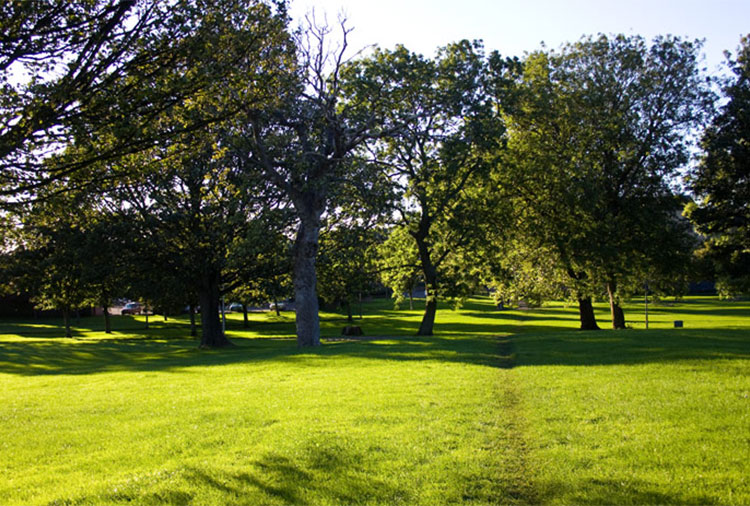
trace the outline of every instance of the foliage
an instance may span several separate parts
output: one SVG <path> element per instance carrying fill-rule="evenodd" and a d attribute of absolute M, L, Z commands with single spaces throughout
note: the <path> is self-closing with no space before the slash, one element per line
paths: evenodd
<path fill-rule="evenodd" d="M 277 231 L 272 233 L 272 227 L 258 228 L 257 233 L 251 241 L 245 241 L 237 245 L 242 248 L 232 255 L 233 261 L 241 265 L 244 272 L 229 296 L 230 300 L 238 300 L 245 305 L 250 304 L 264 305 L 270 302 L 276 303 L 290 297 L 292 293 L 291 273 L 292 269 L 292 247 L 290 239 L 284 234 Z"/>
<path fill-rule="evenodd" d="M 579 298 L 594 295 L 604 284 L 609 295 L 614 327 L 625 326 L 619 303 L 621 287 L 645 278 L 647 272 L 676 263 L 659 259 L 677 256 L 692 244 L 686 229 L 677 223 L 678 204 L 670 180 L 689 159 L 690 131 L 701 124 L 712 97 L 696 65 L 699 44 L 669 37 L 658 37 L 649 46 L 641 37 L 601 36 L 566 45 L 558 52 L 529 54 L 515 106 L 507 112 L 510 131 L 509 147 L 496 178 L 497 186 L 510 188 L 526 234 L 550 253 L 550 259 L 568 274 L 572 290 Z"/>
<path fill-rule="evenodd" d="M 261 53 L 264 59 L 255 61 L 258 70 L 275 61 L 272 55 L 285 36 L 286 15 L 282 4 L 273 7 L 260 0 L 222 0 L 214 3 L 201 0 L 132 0 L 117 2 L 95 0 L 67 2 L 5 2 L 1 20 L 4 35 L 0 49 L 0 66 L 3 70 L 0 100 L 0 122 L 3 127 L 0 142 L 0 195 L 16 199 L 34 197 L 33 190 L 98 165 L 147 149 L 176 135 L 201 129 L 208 123 L 228 117 L 238 109 L 221 108 L 198 118 L 185 117 L 181 125 L 160 122 L 161 116 L 176 107 L 210 95 L 212 87 L 234 85 L 231 74 L 237 66 Z M 74 137 L 78 146 L 74 156 L 55 157 Z M 86 179 L 105 177 L 101 172 Z"/>
<path fill-rule="evenodd" d="M 377 262 L 380 279 L 385 286 L 391 290 L 397 307 L 404 302 L 405 294 L 409 294 L 410 304 L 410 311 L 413 307 L 411 294 L 421 278 L 419 258 L 419 254 L 416 245 L 407 228 L 402 226 L 390 228 L 386 240 L 377 246 Z"/>
<path fill-rule="evenodd" d="M 704 133 L 701 144 L 703 155 L 690 180 L 691 189 L 699 199 L 686 207 L 686 213 L 706 238 L 700 254 L 712 263 L 722 291 L 726 294 L 750 291 L 750 198 L 750 36 L 744 36 L 736 58 L 728 62 L 734 76 L 724 87 L 724 94 L 728 101 Z"/>
<path fill-rule="evenodd" d="M 127 219 L 138 235 L 129 248 L 139 259 L 130 294 L 166 311 L 200 303 L 202 310 L 202 346 L 221 346 L 229 344 L 221 332 L 219 313 L 219 297 L 244 281 L 250 255 L 241 262 L 234 257 L 247 252 L 252 242 L 262 249 L 265 243 L 257 240 L 265 231 L 286 227 L 284 219 L 277 220 L 276 197 L 260 174 L 248 169 L 236 140 L 243 125 L 239 111 L 271 107 L 278 97 L 270 91 L 291 72 L 288 64 L 292 49 L 283 12 L 275 12 L 263 2 L 226 1 L 192 12 L 196 26 L 186 33 L 193 50 L 187 63 L 203 92 L 188 99 L 180 98 L 150 119 L 149 133 L 154 139 L 160 128 L 171 132 L 149 147 L 111 161 L 103 161 L 74 174 L 90 185 L 94 182 L 112 211 Z M 75 144 L 60 158 L 79 159 L 96 146 L 115 146 L 124 132 L 111 130 L 109 125 L 92 125 L 96 134 L 95 146 L 87 135 L 76 135 Z M 167 94 L 177 80 L 185 78 L 185 68 L 178 66 L 160 70 L 161 79 L 151 83 L 151 87 Z M 210 83 L 204 83 L 204 72 L 213 71 Z"/>
<path fill-rule="evenodd" d="M 296 318 L 299 347 L 320 346 L 316 261 L 323 218 L 327 211 L 335 212 L 340 204 L 351 202 L 345 187 L 356 187 L 361 190 L 372 186 L 370 166 L 353 160 L 354 150 L 368 139 L 382 136 L 382 114 L 384 91 L 372 93 L 364 103 L 349 99 L 343 75 L 349 62 L 346 58 L 348 29 L 344 21 L 340 22 L 341 37 L 332 43 L 332 29 L 326 25 L 318 25 L 313 17 L 305 28 L 297 33 L 296 79 L 291 79 L 277 89 L 281 102 L 276 109 L 248 111 L 248 129 L 245 133 L 249 163 L 265 174 L 266 178 L 280 190 L 296 214 L 297 226 L 294 250 L 294 285 Z"/>
<path fill-rule="evenodd" d="M 394 133 L 368 142 L 367 149 L 373 160 L 390 179 L 395 195 L 392 206 L 399 223 L 414 239 L 419 256 L 428 302 L 420 334 L 430 335 L 433 330 L 436 304 L 439 297 L 458 294 L 446 291 L 446 286 L 460 291 L 464 284 L 440 280 L 448 274 L 447 266 L 460 264 L 460 248 L 466 245 L 476 222 L 472 207 L 471 188 L 479 182 L 493 163 L 491 153 L 497 151 L 503 140 L 503 126 L 493 109 L 486 80 L 487 61 L 480 43 L 464 41 L 441 48 L 434 60 L 410 52 L 401 45 L 392 51 L 378 50 L 349 69 L 348 83 L 355 101 L 365 103 L 374 92 L 387 93 L 388 102 L 384 112 L 385 128 Z M 465 264 L 451 270 L 454 282 L 469 270 Z M 408 272 L 399 276 L 399 284 L 412 275 Z"/>
<path fill-rule="evenodd" d="M 127 230 L 121 227 L 93 203 L 87 194 L 80 192 L 59 192 L 59 188 L 51 187 L 51 195 L 37 202 L 22 214 L 14 235 L 14 246 L 8 255 L 9 265 L 7 274 L 19 290 L 28 292 L 39 308 L 61 310 L 66 318 L 66 334 L 70 337 L 68 318 L 71 311 L 94 304 L 106 307 L 110 305 L 114 296 L 124 292 L 126 271 L 121 254 L 130 237 Z"/>
<path fill-rule="evenodd" d="M 337 222 L 322 231 L 320 239 L 320 250 L 318 256 L 318 293 L 327 303 L 341 306 L 346 309 L 350 322 L 352 319 L 352 304 L 354 300 L 372 292 L 375 280 L 374 253 L 379 237 L 378 231 L 364 224 Z"/>

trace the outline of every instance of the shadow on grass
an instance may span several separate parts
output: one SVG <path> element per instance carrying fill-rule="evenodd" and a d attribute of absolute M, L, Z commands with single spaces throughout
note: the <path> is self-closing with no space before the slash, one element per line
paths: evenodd
<path fill-rule="evenodd" d="M 747 328 L 697 329 L 676 329 L 582 332 L 575 329 L 577 315 L 574 309 L 557 307 L 522 311 L 496 311 L 488 301 L 473 301 L 462 314 L 462 318 L 440 323 L 435 336 L 417 337 L 413 335 L 418 324 L 413 313 L 389 312 L 366 317 L 362 322 L 366 332 L 386 337 L 379 340 L 352 342 L 326 342 L 325 337 L 337 336 L 346 319 L 330 315 L 320 322 L 325 343 L 320 348 L 297 350 L 293 322 L 284 318 L 277 322 L 255 321 L 250 331 L 244 331 L 241 320 L 229 321 L 228 334 L 237 347 L 206 351 L 197 349 L 197 341 L 189 338 L 189 324 L 186 319 L 153 322 L 150 330 L 137 329 L 133 332 L 71 339 L 55 339 L 46 337 L 60 335 L 53 325 L 39 328 L 39 323 L 15 322 L 15 339 L 0 341 L 0 373 L 24 375 L 55 374 L 87 374 L 110 371 L 138 371 L 183 370 L 194 367 L 240 363 L 280 361 L 303 367 L 315 366 L 324 361 L 354 358 L 369 360 L 431 361 L 457 362 L 490 367 L 507 367 L 514 348 L 516 365 L 601 365 L 737 358 L 750 360 L 750 341 Z M 706 309 L 707 313 L 725 311 L 721 304 Z M 511 340 L 513 347 L 498 342 L 498 335 Z M 31 325 L 32 334 L 27 336 L 17 331 Z M 141 323 L 126 317 L 125 323 L 136 325 Z M 747 314 L 745 306 L 737 308 L 741 315 Z"/>
<path fill-rule="evenodd" d="M 586 505 L 619 504 L 643 504 L 710 505 L 717 504 L 715 498 L 702 494 L 671 494 L 665 493 L 660 485 L 640 480 L 630 479 L 626 481 L 607 479 L 595 479 L 584 483 L 566 483 L 544 484 L 540 499 L 542 503 L 555 499 L 565 498 L 563 503 Z"/>
<path fill-rule="evenodd" d="M 77 499 L 76 503 L 131 504 L 173 504 L 204 503 L 206 498 L 231 497 L 233 504 L 314 504 L 323 498 L 326 503 L 341 504 L 369 504 L 373 502 L 388 504 L 403 504 L 409 502 L 410 493 L 408 489 L 361 472 L 361 463 L 369 458 L 366 454 L 345 447 L 329 439 L 300 447 L 293 459 L 281 453 L 269 452 L 257 459 L 247 460 L 238 459 L 234 470 L 216 469 L 209 464 L 202 468 L 188 465 L 172 473 L 168 488 L 164 489 L 159 483 L 140 483 L 118 488 L 116 492 L 107 492 Z"/>
<path fill-rule="evenodd" d="M 632 364 L 694 360 L 750 359 L 750 341 L 747 329 L 664 329 L 660 330 L 637 330 L 566 333 L 553 332 L 517 334 L 513 339 L 517 352 L 516 366 L 555 365 L 599 365 Z"/>

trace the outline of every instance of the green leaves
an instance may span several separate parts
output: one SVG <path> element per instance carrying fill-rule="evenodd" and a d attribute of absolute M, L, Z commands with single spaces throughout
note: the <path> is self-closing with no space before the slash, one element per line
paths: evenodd
<path fill-rule="evenodd" d="M 750 192 L 750 37 L 744 36 L 736 58 L 728 62 L 735 76 L 725 85 L 724 94 L 728 101 L 704 133 L 701 144 L 703 155 L 690 180 L 691 188 L 698 198 L 698 202 L 687 207 L 685 213 L 707 239 L 699 255 L 709 261 L 719 279 L 724 295 L 750 290 Z"/>
<path fill-rule="evenodd" d="M 526 58 L 524 70 L 512 107 L 506 110 L 509 133 L 508 149 L 495 177 L 511 197 L 518 217 L 516 232 L 535 248 L 541 248 L 560 271 L 569 273 L 569 285 L 582 293 L 597 292 L 605 279 L 623 280 L 670 272 L 679 253 L 690 249 L 689 233 L 678 224 L 678 205 L 671 186 L 673 177 L 688 159 L 691 135 L 703 120 L 712 96 L 697 68 L 698 43 L 667 37 L 658 37 L 649 45 L 641 37 L 601 35 L 564 46 L 558 51 L 532 53 Z M 581 280 L 588 280 L 589 286 L 581 286 Z"/>

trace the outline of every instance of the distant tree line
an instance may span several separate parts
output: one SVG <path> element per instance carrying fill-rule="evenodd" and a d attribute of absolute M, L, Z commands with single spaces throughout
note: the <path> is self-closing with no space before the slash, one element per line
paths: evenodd
<path fill-rule="evenodd" d="M 490 289 L 499 301 L 565 298 L 578 305 L 582 329 L 598 329 L 592 301 L 608 300 L 613 328 L 625 328 L 622 300 L 645 289 L 680 294 L 689 279 L 714 278 L 725 295 L 750 289 L 748 113 L 750 100 L 750 39 L 742 38 L 737 56 L 727 58 L 733 75 L 718 81 L 699 67 L 701 43 L 669 36 L 647 41 L 638 36 L 600 35 L 515 58 L 485 52 L 481 42 L 460 41 L 438 49 L 432 58 L 398 47 L 351 54 L 346 23 L 322 25 L 312 18 L 294 30 L 283 0 L 90 0 L 63 2 L 11 2 L 0 7 L 0 206 L 2 291 L 29 293 L 40 307 L 56 307 L 65 315 L 87 304 L 108 308 L 116 297 L 129 297 L 166 310 L 201 307 L 201 347 L 219 347 L 231 344 L 222 331 L 219 313 L 222 296 L 250 304 L 294 297 L 298 346 L 320 345 L 319 302 L 341 306 L 352 320 L 356 301 L 385 285 L 402 304 L 417 286 L 425 286 L 426 304 L 418 335 L 432 335 L 438 303 Z"/>

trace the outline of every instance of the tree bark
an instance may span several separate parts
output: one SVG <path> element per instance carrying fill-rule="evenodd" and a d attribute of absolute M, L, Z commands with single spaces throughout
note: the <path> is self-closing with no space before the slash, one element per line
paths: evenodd
<path fill-rule="evenodd" d="M 249 327 L 247 304 L 245 303 L 242 304 L 243 312 L 243 328 L 249 328 Z"/>
<path fill-rule="evenodd" d="M 111 334 L 111 320 L 109 310 L 108 308 L 105 304 L 103 307 L 103 312 L 105 324 L 105 333 L 107 334 Z"/>
<path fill-rule="evenodd" d="M 607 283 L 607 289 L 609 297 L 610 306 L 612 323 L 612 327 L 615 329 L 626 329 L 624 314 L 623 309 L 619 306 L 616 293 L 617 285 L 614 279 L 611 278 Z"/>
<path fill-rule="evenodd" d="M 599 330 L 596 320 L 591 299 L 591 297 L 583 297 L 579 296 L 578 298 L 579 312 L 581 325 L 580 330 Z"/>
<path fill-rule="evenodd" d="M 437 270 L 432 261 L 428 244 L 426 240 L 426 231 L 415 236 L 416 239 L 425 282 L 425 295 L 426 299 L 425 310 L 423 316 L 417 335 L 425 336 L 429 336 L 433 335 L 433 331 L 437 308 Z"/>
<path fill-rule="evenodd" d="M 204 274 L 199 295 L 201 308 L 201 348 L 217 348 L 231 346 L 232 344 L 226 337 L 222 330 L 221 322 L 219 314 L 220 284 L 220 279 L 218 273 L 212 272 Z"/>
<path fill-rule="evenodd" d="M 294 288 L 295 292 L 297 347 L 320 346 L 319 306 L 317 292 L 316 261 L 320 227 L 320 215 L 315 216 L 315 212 L 306 212 L 307 216 L 302 216 L 298 230 L 295 245 Z M 298 212 L 302 215 L 304 210 L 298 208 Z"/>
<path fill-rule="evenodd" d="M 347 313 L 347 317 L 348 323 L 353 324 L 353 317 L 351 305 L 351 302 L 347 300 L 346 303 Z"/>

